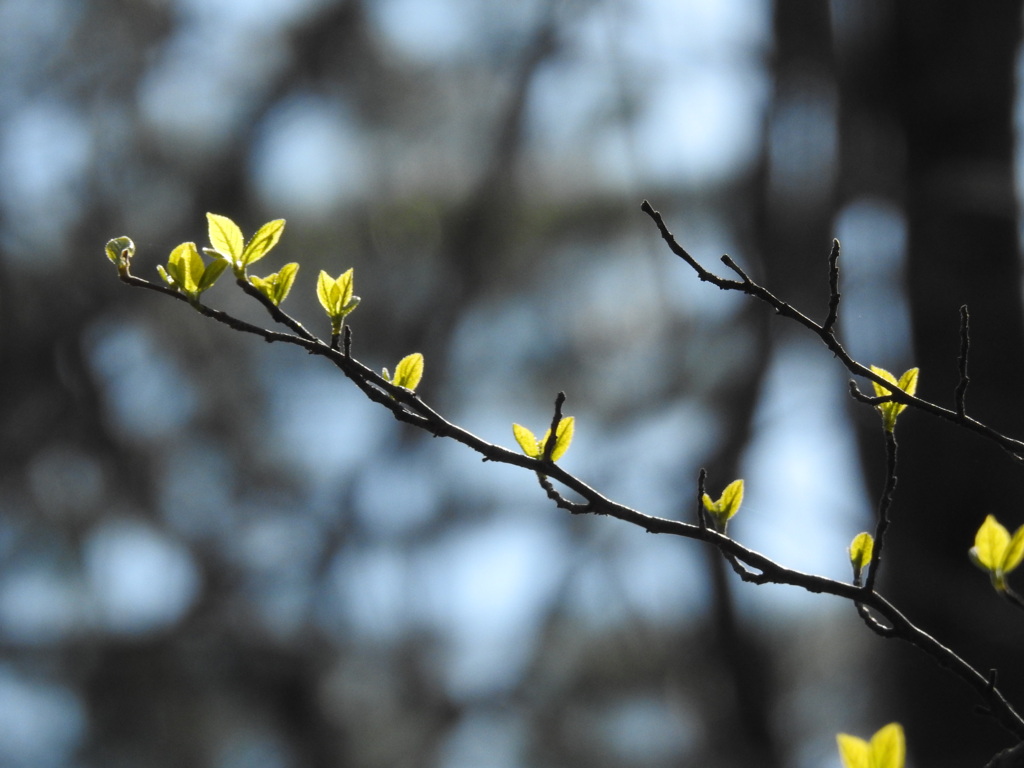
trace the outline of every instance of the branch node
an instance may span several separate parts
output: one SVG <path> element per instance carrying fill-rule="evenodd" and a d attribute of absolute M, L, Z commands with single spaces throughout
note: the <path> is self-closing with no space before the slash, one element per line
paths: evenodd
<path fill-rule="evenodd" d="M 730 269 L 737 273 L 744 283 L 748 285 L 752 284 L 752 280 L 750 278 L 735 262 L 729 255 L 726 254 L 721 257 L 721 261 Z"/>

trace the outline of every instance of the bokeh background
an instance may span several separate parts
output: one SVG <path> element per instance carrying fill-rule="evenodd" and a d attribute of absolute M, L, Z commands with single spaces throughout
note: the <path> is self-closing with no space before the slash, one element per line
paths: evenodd
<path fill-rule="evenodd" d="M 647 197 L 690 251 L 723 275 L 722 252 L 818 320 L 827 312 L 827 258 L 833 236 L 843 241 L 841 336 L 855 357 L 896 371 L 920 364 L 922 395 L 950 405 L 957 380 L 958 306 L 970 304 L 974 334 L 970 412 L 1024 435 L 1017 168 L 1019 1 L 972 8 L 935 0 L 143 0 L 0 0 L 0 765 L 21 768 L 620 767 L 838 766 L 833 734 L 904 722 L 915 766 L 977 766 L 1009 742 L 958 682 L 907 648 L 872 637 L 847 604 L 782 588 L 743 586 L 699 545 L 553 509 L 529 473 L 482 463 L 464 448 L 403 428 L 319 359 L 233 333 L 174 302 L 120 285 L 102 247 L 124 233 L 138 244 L 135 272 L 150 277 L 179 241 L 205 242 L 205 211 L 232 216 L 248 234 L 269 218 L 287 218 L 284 240 L 254 273 L 302 263 L 287 309 L 310 327 L 329 332 L 314 294 L 315 274 L 354 268 L 361 306 L 351 317 L 355 356 L 378 369 L 417 349 L 427 358 L 421 394 L 451 420 L 492 441 L 510 446 L 512 421 L 543 430 L 560 389 L 577 419 L 576 438 L 562 465 L 613 498 L 652 514 L 692 520 L 697 469 L 708 467 L 712 492 L 744 476 L 747 502 L 729 530 L 743 542 L 793 567 L 847 579 L 846 544 L 871 522 L 885 454 L 877 414 L 849 400 L 844 373 L 825 350 L 754 303 L 704 285 L 667 250 L 639 205 Z M 965 554 L 985 513 L 1019 525 L 1020 470 L 994 447 L 911 412 L 900 420 L 903 465 L 883 583 L 909 614 L 1020 695 L 1021 621 L 1001 606 Z M 268 323 L 227 279 L 205 296 L 211 304 Z"/>

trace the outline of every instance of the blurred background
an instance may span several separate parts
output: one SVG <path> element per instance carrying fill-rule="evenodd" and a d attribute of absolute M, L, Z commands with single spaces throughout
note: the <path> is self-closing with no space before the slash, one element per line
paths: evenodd
<path fill-rule="evenodd" d="M 893 719 L 905 724 L 914 766 L 976 766 L 1013 741 L 979 714 L 968 689 L 912 649 L 871 636 L 848 604 L 779 587 L 747 587 L 697 544 L 554 509 L 529 473 L 483 463 L 466 449 L 402 427 L 320 359 L 231 332 L 172 301 L 119 284 L 102 247 L 113 236 L 136 240 L 135 273 L 151 278 L 178 242 L 206 243 L 205 211 L 231 216 L 249 234 L 272 217 L 289 221 L 281 245 L 252 271 L 262 276 L 293 260 L 303 265 L 286 308 L 317 333 L 330 333 L 313 292 L 317 271 L 355 269 L 354 356 L 378 369 L 418 350 L 427 358 L 421 394 L 453 422 L 508 447 L 514 420 L 542 433 L 560 389 L 578 426 L 563 466 L 614 499 L 655 515 L 692 520 L 698 468 L 707 466 L 711 493 L 744 476 L 748 498 L 730 533 L 788 566 L 848 580 L 847 544 L 872 523 L 885 457 L 878 415 L 848 398 L 845 374 L 824 348 L 759 305 L 703 284 L 667 249 L 638 205 L 648 198 L 690 252 L 720 274 L 725 251 L 777 294 L 820 321 L 827 311 L 827 258 L 833 236 L 843 243 L 840 335 L 855 358 L 900 372 L 919 364 L 922 395 L 950 406 L 957 381 L 958 306 L 970 304 L 974 339 L 968 411 L 1020 437 L 1024 431 L 1017 185 L 1019 1 L 970 10 L 935 0 L 258 0 L 0 0 L 0 765 L 12 768 L 221 768 L 838 766 L 835 732 L 869 734 Z M 900 418 L 901 474 L 882 584 L 907 613 L 1024 701 L 1019 652 L 1024 634 L 965 556 L 986 513 L 1020 525 L 1021 470 L 994 447 L 917 413 Z M 269 322 L 227 279 L 203 298 L 244 318 Z"/>

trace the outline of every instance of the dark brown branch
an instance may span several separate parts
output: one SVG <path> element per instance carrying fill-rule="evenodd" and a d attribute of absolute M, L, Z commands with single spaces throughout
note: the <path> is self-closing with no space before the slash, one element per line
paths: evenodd
<path fill-rule="evenodd" d="M 871 560 L 865 582 L 865 590 L 873 591 L 883 551 L 887 530 L 890 523 L 890 516 L 889 511 L 891 507 L 897 482 L 896 470 L 897 462 L 897 443 L 893 432 L 885 431 L 886 447 L 886 479 L 879 503 Z"/>
<path fill-rule="evenodd" d="M 965 399 L 970 379 L 968 373 L 968 360 L 970 343 L 969 328 L 969 314 L 967 305 L 961 305 L 960 310 L 960 352 L 958 358 L 959 381 L 955 391 L 956 414 L 961 418 L 966 418 L 965 409 Z"/>
<path fill-rule="evenodd" d="M 532 458 L 486 441 L 444 419 L 413 392 L 394 385 L 350 355 L 350 334 L 344 333 L 344 351 L 338 351 L 338 335 L 333 336 L 331 346 L 298 330 L 301 326 L 288 324 L 298 335 L 275 332 L 251 324 L 183 296 L 178 291 L 135 277 L 126 268 L 119 270 L 121 279 L 130 285 L 156 291 L 185 302 L 200 313 L 235 330 L 255 335 L 265 340 L 289 343 L 328 359 L 371 400 L 387 408 L 395 418 L 441 437 L 448 437 L 469 447 L 487 460 L 522 467 L 537 473 L 543 488 L 556 505 L 575 514 L 586 513 L 607 515 L 655 534 L 666 534 L 702 541 L 718 548 L 745 582 L 792 585 L 813 593 L 828 594 L 854 602 L 876 632 L 911 643 L 973 687 L 987 706 L 991 716 L 1019 738 L 1024 739 L 1024 720 L 993 684 L 961 658 L 908 620 L 892 605 L 872 589 L 790 569 L 708 527 L 704 513 L 699 511 L 699 525 L 651 516 L 612 501 L 550 460 Z M 678 249 L 702 277 L 720 287 L 741 290 L 771 304 L 777 312 L 797 320 L 824 337 L 829 348 L 850 359 L 829 333 L 752 281 L 726 257 L 725 263 L 743 278 L 743 282 L 723 280 L 702 269 L 682 248 Z M 553 479 L 585 500 L 583 504 L 569 502 L 553 487 Z M 916 407 L 934 406 L 897 390 L 890 399 L 910 404 L 923 403 Z M 558 393 L 551 432 L 556 433 L 565 394 Z M 657 215 L 645 202 L 671 245 L 675 243 Z M 889 628 L 871 618 L 866 609 L 871 609 L 889 623 Z M 698 484 L 700 509 L 706 475 L 702 470 Z M 548 457 L 553 447 L 550 437 L 544 451 Z M 873 562 L 869 576 L 873 575 L 877 562 Z M 877 379 L 868 369 L 866 378 Z M 861 366 L 854 364 L 859 375 Z"/>
<path fill-rule="evenodd" d="M 827 333 L 833 333 L 833 328 L 838 318 L 838 311 L 841 295 L 839 289 L 839 272 L 838 263 L 840 252 L 840 242 L 834 238 L 829 258 L 829 296 L 828 314 L 822 326 L 823 331 Z"/>

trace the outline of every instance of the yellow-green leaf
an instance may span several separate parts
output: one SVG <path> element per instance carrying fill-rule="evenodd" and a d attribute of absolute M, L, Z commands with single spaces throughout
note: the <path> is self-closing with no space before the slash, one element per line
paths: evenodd
<path fill-rule="evenodd" d="M 285 226 L 285 219 L 277 219 L 264 224 L 260 228 L 245 246 L 239 259 L 242 266 L 249 266 L 264 257 L 279 241 Z"/>
<path fill-rule="evenodd" d="M 871 560 L 873 552 L 873 538 L 870 533 L 865 532 L 861 532 L 854 537 L 848 550 L 851 563 L 855 577 L 859 576 L 863 569 L 867 567 Z"/>
<path fill-rule="evenodd" d="M 730 483 L 724 490 L 717 502 L 705 493 L 702 498 L 702 502 L 705 508 L 712 516 L 716 529 L 724 533 L 729 520 L 738 512 L 742 503 L 744 492 L 744 482 L 741 478 Z"/>
<path fill-rule="evenodd" d="M 724 490 L 720 500 L 722 513 L 727 521 L 737 513 L 742 503 L 744 492 L 744 481 L 738 478 L 728 485 Z"/>
<path fill-rule="evenodd" d="M 890 723 L 874 734 L 869 742 L 857 737 L 842 733 L 837 735 L 837 743 L 841 759 L 845 768 L 904 768 L 906 756 L 905 739 L 902 727 L 899 723 Z"/>
<path fill-rule="evenodd" d="M 105 247 L 105 252 L 109 260 L 121 269 L 127 268 L 128 263 L 135 252 L 135 244 L 128 236 L 122 236 L 109 240 Z"/>
<path fill-rule="evenodd" d="M 844 768 L 871 768 L 871 751 L 869 743 L 863 739 L 843 733 L 839 733 L 836 738 L 840 755 Z"/>
<path fill-rule="evenodd" d="M 168 260 L 167 271 L 173 279 L 177 288 L 189 296 L 196 296 L 199 292 L 198 284 L 204 270 L 204 265 L 194 243 L 187 242 L 179 245 L 172 250 Z"/>
<path fill-rule="evenodd" d="M 228 266 L 227 262 L 220 259 L 216 259 L 203 268 L 201 277 L 198 281 L 197 293 L 201 293 L 213 286 L 216 281 Z"/>
<path fill-rule="evenodd" d="M 290 263 L 282 267 L 279 272 L 271 274 L 264 278 L 249 276 L 249 282 L 276 306 L 280 305 L 287 296 L 294 282 L 299 267 L 298 263 Z"/>
<path fill-rule="evenodd" d="M 1017 529 L 1011 537 L 1007 529 L 998 522 L 994 516 L 988 515 L 976 533 L 974 546 L 969 551 L 970 559 L 979 567 L 989 573 L 994 588 L 1001 592 L 1007 590 L 1006 575 L 1018 567 L 1024 557 L 1024 526 Z"/>
<path fill-rule="evenodd" d="M 870 744 L 872 760 L 872 768 L 904 768 L 906 751 L 904 733 L 901 725 L 897 723 L 890 723 L 882 728 L 872 736 Z"/>
<path fill-rule="evenodd" d="M 538 442 L 534 434 L 526 427 L 514 423 L 512 427 L 514 436 L 517 442 L 525 454 L 532 458 L 540 458 L 543 448 L 542 446 L 538 446 Z"/>
<path fill-rule="evenodd" d="M 1004 573 L 1008 573 L 1018 567 L 1024 557 L 1024 526 L 1021 526 L 1015 531 L 1010 540 L 1003 558 L 1003 564 L 1002 569 Z"/>
<path fill-rule="evenodd" d="M 317 291 L 318 299 L 332 321 L 332 334 L 339 334 L 345 317 L 357 307 L 360 301 L 359 297 L 353 296 L 354 276 L 354 270 L 351 268 L 336 278 L 331 278 L 325 271 L 321 270 L 317 284 Z"/>
<path fill-rule="evenodd" d="M 403 358 L 396 367 L 394 377 L 391 381 L 395 385 L 403 387 L 411 391 L 415 390 L 422 378 L 424 367 L 424 359 L 422 354 L 417 352 L 409 355 Z"/>
<path fill-rule="evenodd" d="M 335 280 L 329 276 L 326 271 L 321 270 L 318 277 L 317 286 L 317 296 L 322 306 L 329 316 L 333 317 L 336 313 L 338 290 Z"/>
<path fill-rule="evenodd" d="M 278 273 L 275 290 L 275 303 L 279 305 L 283 302 L 290 292 L 296 278 L 299 267 L 298 263 L 293 262 L 284 265 Z"/>
<path fill-rule="evenodd" d="M 976 533 L 974 546 L 971 550 L 972 559 L 982 568 L 994 574 L 1002 569 L 1003 559 L 1010 542 L 1010 536 L 1006 528 L 999 523 L 993 515 L 988 515 Z"/>
<path fill-rule="evenodd" d="M 568 449 L 571 443 L 574 433 L 574 417 L 563 417 L 558 424 L 556 432 L 556 439 L 550 457 L 552 461 L 557 461 Z M 543 439 L 538 442 L 539 451 L 538 458 L 542 458 L 544 449 L 550 436 L 550 427 L 545 433 Z"/>
<path fill-rule="evenodd" d="M 897 383 L 900 389 L 909 395 L 915 396 L 916 392 L 919 372 L 919 368 L 911 368 L 904 372 Z"/>
<path fill-rule="evenodd" d="M 892 384 L 893 388 L 887 388 L 874 381 L 872 383 L 876 397 L 882 397 L 891 395 L 894 389 L 899 389 L 910 395 L 915 395 L 917 386 L 919 369 L 913 368 L 909 369 L 903 373 L 898 381 L 895 376 L 885 369 L 872 365 L 871 370 L 886 381 Z M 886 431 L 893 432 L 897 417 L 908 406 L 893 401 L 877 405 L 883 419 L 883 425 Z"/>
<path fill-rule="evenodd" d="M 230 257 L 232 263 L 239 267 L 241 263 L 241 258 L 244 248 L 244 241 L 241 231 L 235 222 L 226 216 L 211 213 L 207 213 L 209 238 L 212 247 Z"/>

